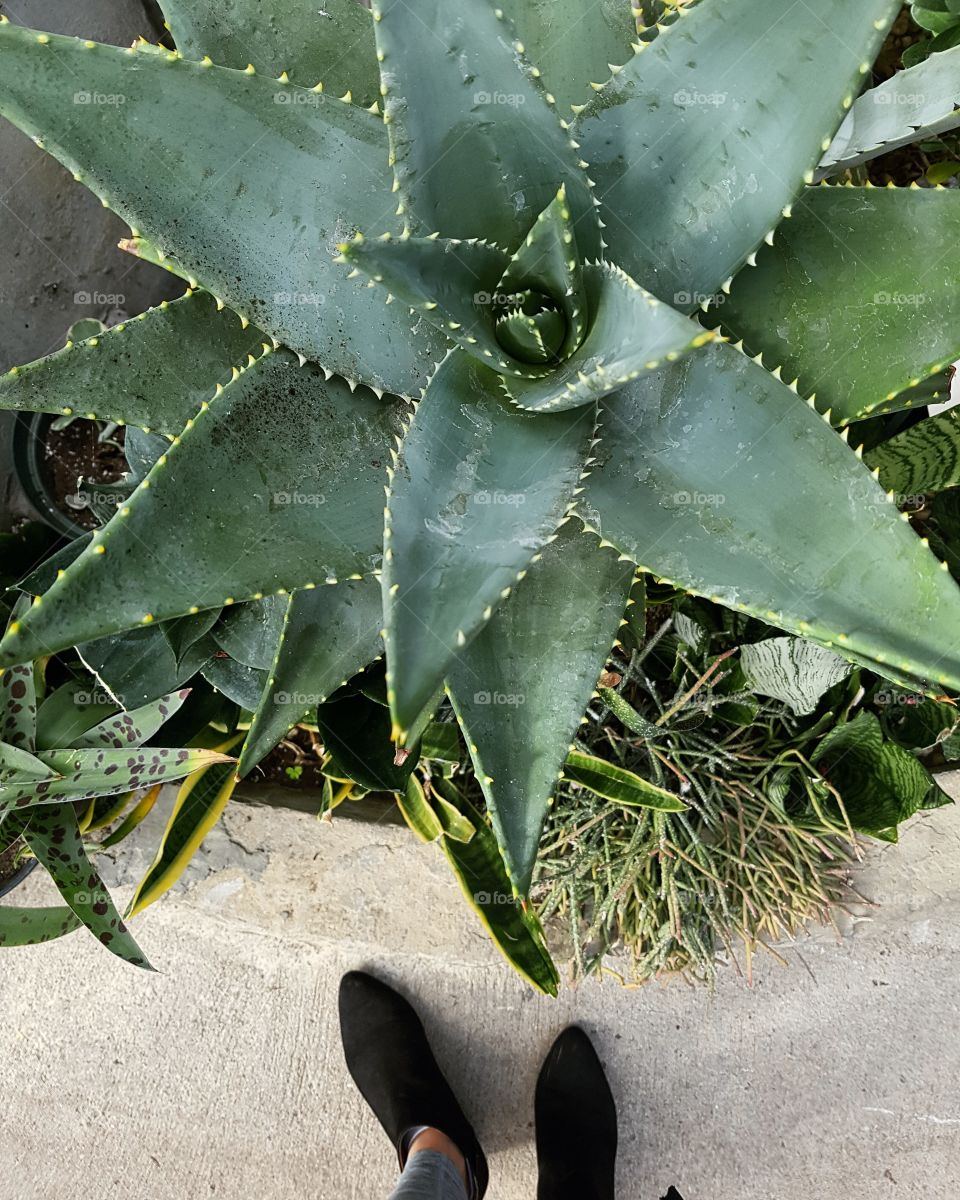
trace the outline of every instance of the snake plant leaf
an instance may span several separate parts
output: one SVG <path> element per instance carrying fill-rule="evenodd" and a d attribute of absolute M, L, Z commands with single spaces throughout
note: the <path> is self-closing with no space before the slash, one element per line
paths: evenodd
<path fill-rule="evenodd" d="M 335 777 L 351 780 L 367 791 L 404 793 L 419 756 L 417 744 L 413 744 L 408 755 L 398 754 L 391 738 L 391 723 L 388 709 L 365 695 L 357 693 L 323 703 L 317 707 L 317 725 L 326 752 L 332 757 L 327 772 Z"/>
<path fill-rule="evenodd" d="M 893 741 L 885 738 L 878 718 L 873 713 L 862 711 L 851 721 L 832 730 L 815 749 L 812 760 L 840 795 L 845 813 L 854 829 L 890 841 L 896 841 L 897 826 L 922 809 L 950 802 L 926 769 L 914 756 Z"/>
<path fill-rule="evenodd" d="M 879 479 L 884 487 L 902 497 L 916 497 L 925 493 L 937 492 L 960 485 L 960 411 L 954 408 L 929 417 L 866 453 L 864 459 L 868 466 L 879 471 Z"/>
<path fill-rule="evenodd" d="M 815 640 L 908 685 L 960 687 L 960 590 L 905 522 L 882 488 L 831 427 L 775 378 L 728 345 L 716 345 L 604 400 L 601 421 L 608 434 L 598 448 L 599 468 L 589 476 L 577 508 L 589 526 L 656 575 L 779 628 Z"/>
<path fill-rule="evenodd" d="M 283 593 L 225 609 L 213 630 L 213 639 L 223 652 L 237 662 L 259 670 L 268 670 L 274 661 L 291 597 Z"/>
<path fill-rule="evenodd" d="M 441 845 L 466 900 L 511 966 L 539 992 L 554 997 L 558 994 L 559 975 L 545 943 L 542 927 L 534 911 L 521 899 L 515 896 L 493 831 L 469 801 L 458 793 L 455 807 L 474 826 L 475 834 L 467 842 L 446 834 L 441 838 Z M 446 792 L 448 800 L 453 789 Z"/>
<path fill-rule="evenodd" d="M 528 893 L 547 809 L 563 765 L 624 614 L 635 569 L 570 520 L 530 567 L 526 576 L 469 645 L 454 660 L 446 684 L 465 737 L 510 879 L 521 896 Z"/>
<path fill-rule="evenodd" d="M 146 818 L 153 810 L 161 794 L 163 785 L 158 784 L 146 791 L 138 800 L 115 831 L 102 839 L 98 844 L 99 850 L 106 850 L 126 839 Z"/>
<path fill-rule="evenodd" d="M 563 769 L 563 777 L 588 789 L 598 796 L 616 804 L 632 808 L 645 808 L 663 812 L 683 812 L 688 806 L 675 794 L 654 784 L 635 773 L 607 760 L 573 750 L 569 753 Z"/>
<path fill-rule="evenodd" d="M 750 354 L 763 353 L 766 365 L 781 367 L 783 379 L 797 379 L 804 394 L 816 393 L 818 409 L 831 411 L 833 423 L 843 425 L 895 407 L 897 396 L 960 357 L 960 299 L 954 282 L 960 267 L 960 192 L 943 189 L 884 189 L 823 186 L 809 189 L 777 241 L 758 256 L 756 269 L 740 273 L 717 316 L 727 330 L 738 336 Z"/>
<path fill-rule="evenodd" d="M 36 745 L 36 729 L 37 707 L 33 663 L 26 662 L 9 666 L 0 673 L 0 741 L 27 751 L 32 751 Z"/>
<path fill-rule="evenodd" d="M 177 712 L 190 693 L 188 688 L 163 697 L 152 703 L 128 712 L 121 712 L 100 722 L 69 744 L 74 748 L 83 748 L 140 746 L 155 734 L 170 716 Z"/>
<path fill-rule="evenodd" d="M 386 633 L 388 698 L 401 740 L 446 675 L 457 654 L 488 618 L 562 521 L 572 499 L 593 438 L 595 411 L 589 408 L 537 416 L 513 410 L 500 393 L 497 376 L 460 350 L 453 350 L 428 386 L 403 439 L 390 490 L 385 521 L 383 588 Z"/>
<path fill-rule="evenodd" d="M 230 380 L 232 368 L 245 362 L 249 352 L 260 353 L 264 335 L 252 326 L 244 328 L 236 314 L 227 310 L 218 313 L 215 300 L 206 292 L 193 292 L 177 300 L 163 303 L 135 318 L 24 366 L 16 367 L 0 377 L 0 408 L 80 415 L 144 427 L 171 435 L 179 433 L 188 419 L 212 396 L 216 385 Z"/>
<path fill-rule="evenodd" d="M 597 258 L 602 246 L 592 195 L 578 155 L 540 83 L 501 10 L 485 0 L 375 0 L 374 21 L 391 155 L 401 201 L 400 210 L 414 233 L 464 239 L 479 238 L 515 250 L 563 183 L 566 188 L 582 254 Z"/>
<path fill-rule="evenodd" d="M 0 948 L 43 944 L 72 932 L 82 927 L 82 923 L 68 906 L 38 907 L 0 906 Z"/>
<path fill-rule="evenodd" d="M 460 812 L 458 808 L 444 797 L 433 784 L 433 793 L 432 802 L 434 810 L 440 822 L 442 831 L 448 839 L 468 844 L 476 834 L 476 828 L 470 820 Z"/>
<path fill-rule="evenodd" d="M 267 682 L 268 674 L 266 670 L 254 668 L 226 657 L 213 657 L 204 667 L 202 671 L 203 678 L 226 697 L 238 705 L 242 710 L 253 711 L 260 704 Z"/>
<path fill-rule="evenodd" d="M 172 53 L 121 49 L 33 31 L 7 23 L 0 30 L 4 70 L 0 84 L 0 111 L 79 176 L 90 189 L 234 310 L 288 346 L 341 375 L 393 393 L 417 390 L 445 348 L 429 326 L 412 322 L 400 306 L 385 308 L 380 298 L 354 284 L 333 261 L 334 249 L 358 227 L 380 234 L 392 220 L 386 137 L 379 118 L 349 103 L 268 78 L 187 61 Z M 73 104 L 78 78 L 90 92 L 126 97 L 121 105 Z"/>
<path fill-rule="evenodd" d="M 523 409 L 538 412 L 557 412 L 594 402 L 618 388 L 707 344 L 717 336 L 652 296 L 614 265 L 587 263 L 584 273 L 589 309 L 594 315 L 587 335 L 580 347 L 554 370 L 540 379 L 504 378 L 503 386 L 511 400 Z"/>
<path fill-rule="evenodd" d="M 770 696 L 786 704 L 798 717 L 813 713 L 823 696 L 829 689 L 849 675 L 853 667 L 847 660 L 816 643 L 793 637 L 783 637 L 764 640 L 741 647 L 740 662 L 751 690 L 761 695 Z"/>
<path fill-rule="evenodd" d="M 220 760 L 193 774 L 181 785 L 154 861 L 137 888 L 128 906 L 127 917 L 136 916 L 167 892 L 180 878 L 193 856 L 224 811 L 237 785 L 234 763 L 219 755 Z M 223 746 L 229 750 L 238 739 L 234 738 Z"/>
<path fill-rule="evenodd" d="M 132 497 L 54 585 L 8 634 L 0 652 L 11 662 L 189 612 L 373 571 L 381 560 L 383 471 L 392 439 L 400 430 L 399 406 L 383 404 L 363 389 L 354 393 L 336 376 L 326 383 L 322 371 L 281 351 L 267 354 L 234 380 L 157 463 Z M 184 521 L 184 496 L 205 496 L 203 519 Z"/>
<path fill-rule="evenodd" d="M 0 784 L 0 815 L 7 812 L 55 803 L 64 799 L 79 801 L 128 791 L 162 781 L 177 780 L 205 766 L 224 761 L 224 756 L 205 750 L 189 749 L 150 748 L 146 749 L 93 749 L 38 751 L 36 757 L 54 771 L 55 777 L 38 781 L 6 782 Z"/>
<path fill-rule="evenodd" d="M 521 365 L 506 358 L 497 340 L 493 315 L 496 302 L 502 298 L 498 285 L 510 261 L 510 256 L 497 247 L 484 242 L 434 238 L 369 239 L 362 235 L 358 238 L 339 247 L 342 257 L 356 269 L 362 271 L 386 289 L 387 293 L 418 311 L 449 338 L 475 357 L 498 369 L 515 371 Z"/>
<path fill-rule="evenodd" d="M 612 66 L 619 66 L 631 58 L 638 31 L 628 2 L 586 4 L 579 0 L 525 0 L 509 6 L 508 13 L 530 62 L 540 69 L 561 114 L 569 116 L 572 105 L 584 102 L 592 95 L 591 84 L 599 84 L 608 78 Z"/>
<path fill-rule="evenodd" d="M 714 295 L 754 252 L 807 182 L 842 120 L 900 6 L 898 0 L 806 0 L 740 0 L 736 5 L 699 3 L 647 45 L 608 81 L 580 115 L 572 130 L 597 186 L 608 256 L 663 301 L 689 312 Z M 776 96 L 804 96 L 800 105 L 773 103 Z"/>
<path fill-rule="evenodd" d="M 437 814 L 425 796 L 424 789 L 416 775 L 412 774 L 407 781 L 405 791 L 396 793 L 397 805 L 406 823 L 419 841 L 426 843 L 438 840 L 445 831 Z"/>
<path fill-rule="evenodd" d="M 224 67 L 243 69 L 250 63 L 257 71 L 277 78 L 284 73 L 295 83 L 309 88 L 322 81 L 325 91 L 338 97 L 351 91 L 354 104 L 369 105 L 378 98 L 379 79 L 371 14 L 355 0 L 323 0 L 322 5 L 306 6 L 299 0 L 272 0 L 267 13 L 259 0 L 164 0 L 161 6 L 178 50 L 188 58 L 200 60 L 206 55 Z"/>
<path fill-rule="evenodd" d="M 589 300 L 584 287 L 582 268 L 571 211 L 567 203 L 565 187 L 561 186 L 556 197 L 539 216 L 524 241 L 514 255 L 499 282 L 498 291 L 504 294 L 532 291 L 555 299 L 564 320 L 563 340 L 555 353 L 562 358 L 567 358 L 582 342 L 590 313 Z"/>
<path fill-rule="evenodd" d="M 48 872 L 66 904 L 89 931 L 114 954 L 126 962 L 149 970 L 153 969 L 125 925 L 97 871 L 87 856 L 73 806 L 67 802 L 33 810 L 22 834 L 29 849 Z"/>
<path fill-rule="evenodd" d="M 295 591 L 287 600 L 282 628 L 270 670 L 270 677 L 254 716 L 240 756 L 238 772 L 243 777 L 274 748 L 290 729 L 308 716 L 340 686 L 381 653 L 382 604 L 379 581 L 371 577 L 327 587 Z"/>
<path fill-rule="evenodd" d="M 923 139 L 935 137 L 960 125 L 960 45 L 931 56 L 920 64 L 898 72 L 882 84 L 865 92 L 855 101 L 819 165 L 818 175 L 824 177 L 850 169 L 897 148 Z"/>

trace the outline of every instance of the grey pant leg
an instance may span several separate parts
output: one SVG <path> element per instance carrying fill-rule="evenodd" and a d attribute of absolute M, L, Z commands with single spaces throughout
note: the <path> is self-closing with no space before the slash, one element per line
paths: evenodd
<path fill-rule="evenodd" d="M 467 1194 L 456 1168 L 447 1156 L 437 1151 L 422 1150 L 410 1157 L 389 1200 L 467 1200 Z"/>

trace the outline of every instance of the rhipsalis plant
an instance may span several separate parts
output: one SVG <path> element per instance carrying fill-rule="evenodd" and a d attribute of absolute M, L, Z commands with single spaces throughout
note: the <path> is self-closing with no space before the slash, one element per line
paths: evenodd
<path fill-rule="evenodd" d="M 383 649 L 394 740 L 412 746 L 445 685 L 464 731 L 515 892 L 526 894 L 547 806 L 640 569 L 823 645 L 914 689 L 960 688 L 960 598 L 953 581 L 848 443 L 853 422 L 915 402 L 914 387 L 960 355 L 960 193 L 812 186 L 822 157 L 864 87 L 899 0 L 701 0 L 641 42 L 629 5 L 470 0 L 375 0 L 371 14 L 344 0 L 316 9 L 282 3 L 268 26 L 250 16 L 242 38 L 224 27 L 211 0 L 161 0 L 176 48 L 103 46 L 10 26 L 0 29 L 0 108 L 131 224 L 130 248 L 189 281 L 185 297 L 11 374 L 0 385 L 4 407 L 93 414 L 163 433 L 170 443 L 129 498 L 2 642 L 3 663 L 242 603 L 274 605 L 275 639 L 240 769 L 247 772 L 284 732 Z M 907 135 L 892 104 L 871 151 Z M 78 92 L 123 103 L 73 103 Z"/>
<path fill-rule="evenodd" d="M 85 925 L 111 952 L 137 966 L 150 966 L 120 916 L 84 846 L 84 834 L 96 816 L 117 812 L 117 803 L 109 798 L 123 797 L 141 789 L 150 789 L 227 760 L 222 754 L 200 749 L 141 747 L 184 702 L 186 691 L 168 695 L 144 707 L 127 711 L 80 684 L 67 682 L 43 695 L 44 676 L 30 663 L 10 667 L 0 674 L 0 846 L 5 847 L 19 840 L 50 874 L 64 901 L 64 907 L 30 908 L 0 906 L 0 947 L 46 941 Z"/>

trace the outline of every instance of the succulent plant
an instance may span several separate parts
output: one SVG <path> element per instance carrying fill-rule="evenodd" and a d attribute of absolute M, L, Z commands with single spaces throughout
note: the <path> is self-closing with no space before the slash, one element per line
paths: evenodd
<path fill-rule="evenodd" d="M 107 799 L 173 781 L 227 760 L 226 756 L 204 749 L 142 747 L 179 708 L 188 695 L 186 689 L 129 712 L 76 681 L 65 682 L 38 701 L 38 682 L 44 682 L 32 663 L 11 666 L 0 674 L 0 845 L 9 846 L 19 839 L 49 873 L 66 903 L 60 908 L 0 907 L 0 947 L 49 940 L 84 925 L 117 956 L 137 966 L 150 965 L 127 929 L 84 846 L 88 810 L 91 822 L 97 806 L 116 809 Z"/>
<path fill-rule="evenodd" d="M 899 8 L 898 0 L 706 0 L 677 8 L 669 26 L 639 34 L 628 5 L 517 0 L 510 15 L 482 0 L 375 0 L 372 12 L 329 0 L 322 14 L 284 2 L 264 24 L 254 3 L 235 0 L 229 27 L 212 1 L 161 0 L 175 46 L 109 47 L 6 25 L 0 31 L 0 108 L 131 224 L 130 250 L 185 277 L 186 296 L 3 378 L 3 407 L 88 413 L 165 434 L 170 443 L 130 497 L 3 640 L 0 661 L 12 665 L 48 651 L 241 604 L 271 605 L 281 619 L 261 696 L 240 768 L 247 771 L 290 725 L 379 652 L 382 623 L 394 739 L 410 742 L 446 685 L 465 734 L 515 891 L 527 892 L 544 814 L 626 607 L 637 568 L 825 646 L 912 688 L 960 687 L 960 599 L 955 584 L 847 442 L 852 423 L 917 402 L 914 390 L 960 354 L 958 192 L 810 186 Z M 904 134 L 894 105 L 874 150 Z"/>

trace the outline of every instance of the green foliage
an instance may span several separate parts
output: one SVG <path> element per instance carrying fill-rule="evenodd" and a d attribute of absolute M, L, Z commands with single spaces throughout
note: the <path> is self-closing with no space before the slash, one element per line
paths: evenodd
<path fill-rule="evenodd" d="M 12 625 L 0 648 L 7 668 L 73 645 L 116 693 L 150 702 L 200 671 L 197 706 L 218 691 L 255 715 L 239 766 L 245 773 L 316 707 L 329 758 L 327 811 L 359 786 L 402 793 L 415 824 L 435 830 L 407 784 L 446 683 L 459 711 L 493 821 L 470 840 L 443 804 L 433 809 L 456 870 L 500 870 L 512 891 L 526 892 L 536 840 L 579 719 L 626 613 L 635 567 L 928 692 L 960 686 L 960 599 L 956 586 L 835 430 L 781 378 L 781 365 L 842 424 L 918 402 L 960 349 L 951 279 L 960 195 L 809 188 L 899 8 L 895 0 L 755 0 L 583 7 L 535 0 L 502 9 L 482 0 L 375 0 L 372 13 L 338 0 L 316 13 L 282 0 L 264 17 L 252 0 L 221 4 L 162 2 L 175 47 L 114 48 L 12 26 L 0 27 L 0 111 L 58 158 L 131 225 L 130 249 L 188 279 L 190 295 L 0 380 L 0 407 L 60 412 L 68 407 L 126 424 L 130 471 L 117 512 L 87 540 L 23 586 L 40 599 Z M 146 895 L 158 894 L 228 790 L 216 767 L 178 817 Z M 504 664 L 522 672 L 535 703 L 523 712 L 477 711 L 476 695 L 511 693 Z M 759 702 L 731 672 L 724 712 L 745 728 Z M 502 943 L 518 933 L 517 915 L 480 908 Z M 717 319 L 774 370 L 717 341 Z M 878 290 L 917 293 L 909 307 L 868 300 Z M 527 975 L 549 985 L 529 938 Z M 123 103 L 74 104 L 78 87 Z M 759 49 L 747 70 L 730 70 L 748 44 Z M 365 668 L 386 647 L 385 675 Z M 139 684 L 123 663 L 143 654 Z M 664 22 L 637 38 L 635 19 Z"/>

